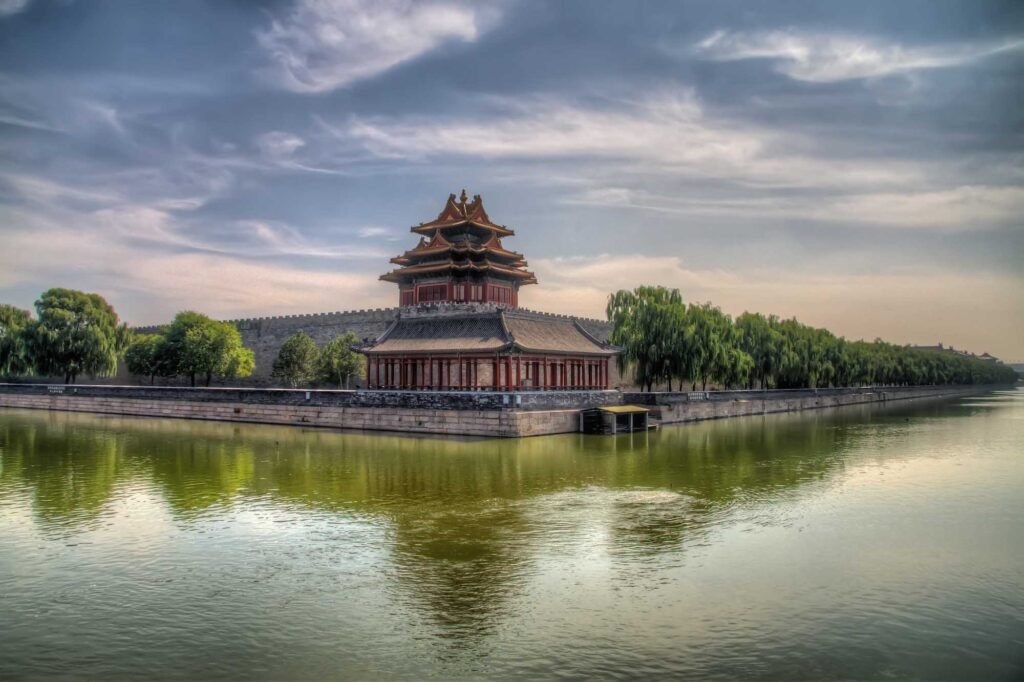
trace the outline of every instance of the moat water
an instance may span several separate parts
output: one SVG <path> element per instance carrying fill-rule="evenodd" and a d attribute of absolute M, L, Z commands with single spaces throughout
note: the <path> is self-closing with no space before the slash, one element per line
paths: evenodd
<path fill-rule="evenodd" d="M 0 411 L 0 679 L 52 678 L 115 679 L 617 678 L 940 679 L 1021 679 L 1024 675 L 1024 391 L 1006 391 L 936 403 L 869 406 L 669 427 L 655 433 L 610 437 L 569 435 L 507 441 L 447 440 L 259 426 L 11 410 Z"/>

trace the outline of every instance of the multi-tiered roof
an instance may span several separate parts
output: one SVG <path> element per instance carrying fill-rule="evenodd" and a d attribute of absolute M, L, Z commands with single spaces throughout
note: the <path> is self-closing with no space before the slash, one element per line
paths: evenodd
<path fill-rule="evenodd" d="M 511 229 L 491 221 L 478 194 L 469 202 L 464 189 L 458 201 L 453 193 L 436 219 L 410 228 L 421 237 L 418 246 L 390 260 L 398 267 L 380 278 L 399 285 L 401 306 L 393 323 L 383 335 L 359 349 L 368 359 L 368 384 L 371 388 L 492 390 L 608 388 L 611 375 L 610 359 L 618 350 L 595 337 L 576 319 L 518 310 L 518 288 L 537 281 L 522 255 L 503 247 L 502 238 L 515 235 Z"/>
<path fill-rule="evenodd" d="M 502 237 L 514 236 L 514 231 L 491 221 L 484 208 L 481 197 L 477 194 L 470 202 L 464 189 L 458 201 L 455 194 L 450 195 L 444 208 L 435 220 L 411 227 L 412 232 L 421 235 L 416 247 L 390 260 L 399 268 L 380 276 L 382 280 L 396 283 L 403 287 L 410 287 L 422 282 L 483 283 L 498 286 L 505 285 L 517 290 L 519 286 L 536 283 L 535 275 L 526 269 L 527 263 L 522 254 L 506 249 L 502 243 Z"/>

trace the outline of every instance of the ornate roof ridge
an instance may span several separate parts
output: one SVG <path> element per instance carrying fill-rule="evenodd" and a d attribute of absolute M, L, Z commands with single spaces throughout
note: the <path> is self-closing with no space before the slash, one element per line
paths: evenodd
<path fill-rule="evenodd" d="M 454 193 L 450 194 L 443 209 L 433 221 L 426 222 L 410 228 L 414 231 L 444 227 L 452 227 L 467 223 L 471 223 L 487 229 L 497 230 L 511 235 L 515 233 L 508 227 L 494 223 L 489 217 L 483 205 L 482 197 L 478 194 L 473 196 L 472 201 L 469 201 L 465 188 L 457 201 Z"/>

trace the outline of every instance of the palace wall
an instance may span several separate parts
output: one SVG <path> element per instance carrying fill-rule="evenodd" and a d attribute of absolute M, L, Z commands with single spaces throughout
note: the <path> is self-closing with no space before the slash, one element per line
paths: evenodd
<path fill-rule="evenodd" d="M 382 335 L 395 319 L 399 311 L 398 307 L 313 314 L 306 314 L 227 320 L 239 329 L 244 345 L 254 351 L 256 366 L 252 376 L 214 384 L 250 387 L 265 387 L 280 386 L 279 382 L 270 376 L 274 361 L 283 342 L 295 333 L 303 332 L 311 336 L 320 347 L 333 339 L 351 331 L 362 341 L 371 341 Z M 407 307 L 402 310 L 403 316 L 460 314 L 495 310 L 494 304 L 442 304 Z M 603 341 L 608 341 L 612 327 L 607 321 L 517 309 L 524 312 L 546 317 L 577 320 L 590 334 Z M 116 376 L 108 379 L 98 378 L 96 383 L 127 384 L 143 384 L 148 380 L 131 375 L 122 364 Z M 612 360 L 609 386 L 620 386 L 621 379 Z M 479 379 L 484 386 L 490 382 L 490 368 L 482 364 Z M 159 331 L 159 325 L 134 328 L 138 333 L 155 333 Z M 177 378 L 172 380 L 157 380 L 159 385 L 182 385 L 183 379 Z M 361 380 L 352 384 L 351 388 L 365 388 L 365 382 Z"/>

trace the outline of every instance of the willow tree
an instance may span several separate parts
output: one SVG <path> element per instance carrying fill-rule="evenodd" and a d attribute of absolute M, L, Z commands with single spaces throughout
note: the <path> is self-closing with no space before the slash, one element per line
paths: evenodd
<path fill-rule="evenodd" d="M 63 376 L 65 383 L 74 383 L 80 374 L 111 375 L 117 370 L 117 359 L 131 338 L 126 325 L 121 324 L 115 311 L 104 298 L 96 294 L 61 288 L 53 288 L 43 293 L 36 302 L 37 320 L 31 323 L 26 334 L 29 353 L 36 371 L 43 375 Z"/>
<path fill-rule="evenodd" d="M 30 313 L 26 310 L 5 304 L 0 304 L 0 376 L 8 376 L 31 373 L 32 365 L 26 335 L 31 322 Z"/>
<path fill-rule="evenodd" d="M 636 383 L 650 391 L 655 384 L 667 382 L 670 391 L 675 368 L 682 354 L 679 346 L 686 340 L 685 310 L 679 290 L 662 287 L 642 286 L 631 291 L 621 290 L 609 296 L 606 313 L 613 327 L 610 341 L 623 349 L 617 358 L 620 374 L 632 370 Z"/>

